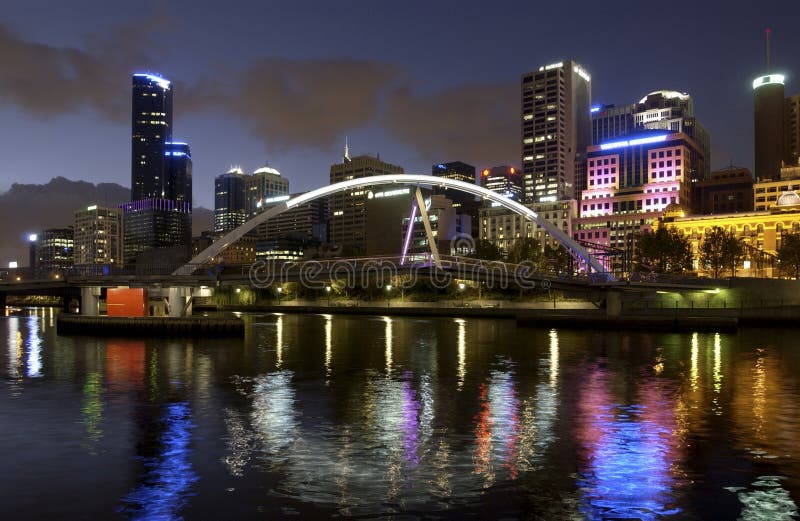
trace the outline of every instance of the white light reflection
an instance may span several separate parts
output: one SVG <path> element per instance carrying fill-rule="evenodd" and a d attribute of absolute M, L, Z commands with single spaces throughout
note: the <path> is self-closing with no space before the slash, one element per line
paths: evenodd
<path fill-rule="evenodd" d="M 712 402 L 712 409 L 716 415 L 722 415 L 722 408 L 720 398 L 720 394 L 722 386 L 722 381 L 723 377 L 721 369 L 721 338 L 718 332 L 714 337 L 714 364 L 713 368 L 714 396 Z"/>
<path fill-rule="evenodd" d="M 327 315 L 323 315 L 326 321 L 324 326 L 325 334 L 325 358 L 324 362 L 325 366 L 325 384 L 329 386 L 332 369 L 331 371 L 332 353 L 332 315 Z"/>
<path fill-rule="evenodd" d="M 27 377 L 37 378 L 42 376 L 41 369 L 42 369 L 41 350 L 41 339 L 39 335 L 39 330 L 40 326 L 38 316 L 33 315 L 28 317 L 27 321 L 28 329 L 28 345 L 27 368 Z"/>
<path fill-rule="evenodd" d="M 295 411 L 295 392 L 291 384 L 293 373 L 288 370 L 275 373 L 270 373 L 257 378 L 255 382 L 253 403 L 252 422 L 263 444 L 263 448 L 270 456 L 279 460 L 288 459 L 290 455 L 287 449 L 293 444 L 296 435 L 297 421 Z"/>
<path fill-rule="evenodd" d="M 283 314 L 277 314 L 276 325 L 276 369 L 280 370 L 282 368 L 283 360 Z"/>
<path fill-rule="evenodd" d="M 557 384 L 559 365 L 559 343 L 557 330 L 551 330 L 549 335 L 550 339 L 550 366 L 549 370 L 550 382 L 551 387 L 555 388 Z"/>
<path fill-rule="evenodd" d="M 461 390 L 464 384 L 466 375 L 466 322 L 462 319 L 455 319 L 455 321 L 458 325 L 458 342 L 457 346 L 458 352 L 458 389 Z"/>
<path fill-rule="evenodd" d="M 22 355 L 22 349 L 23 341 L 21 333 L 19 330 L 19 317 L 9 317 L 8 322 L 8 365 L 8 372 L 9 378 L 14 380 L 21 378 L 20 370 Z"/>
<path fill-rule="evenodd" d="M 798 509 L 789 492 L 779 483 L 786 478 L 779 476 L 760 476 L 751 484 L 752 490 L 746 490 L 740 487 L 725 487 L 731 492 L 736 493 L 742 507 L 739 519 L 757 521 L 788 521 L 798 518 Z"/>
<path fill-rule="evenodd" d="M 392 369 L 393 359 L 392 330 L 392 318 L 388 317 L 383 317 L 385 324 L 385 348 L 386 370 L 387 376 L 391 375 Z"/>

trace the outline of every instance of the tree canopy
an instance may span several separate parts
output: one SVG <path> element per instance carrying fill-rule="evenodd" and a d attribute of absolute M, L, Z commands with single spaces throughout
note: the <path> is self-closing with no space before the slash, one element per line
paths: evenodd
<path fill-rule="evenodd" d="M 647 269 L 659 273 L 680 273 L 692 270 L 692 249 L 690 241 L 673 228 L 660 227 L 655 231 L 646 231 L 640 235 L 638 242 L 638 264 L 641 269 Z"/>
<path fill-rule="evenodd" d="M 735 276 L 736 268 L 744 253 L 744 248 L 742 244 L 735 236 L 733 232 L 727 232 L 723 229 L 719 227 L 715 227 L 706 234 L 699 247 L 700 259 L 700 263 L 713 274 L 714 278 L 718 278 L 725 270 L 730 270 L 731 276 Z"/>
<path fill-rule="evenodd" d="M 791 276 L 796 278 L 800 277 L 800 235 L 796 234 L 792 234 L 786 236 L 783 240 L 780 248 L 778 249 L 777 254 L 781 270 Z"/>

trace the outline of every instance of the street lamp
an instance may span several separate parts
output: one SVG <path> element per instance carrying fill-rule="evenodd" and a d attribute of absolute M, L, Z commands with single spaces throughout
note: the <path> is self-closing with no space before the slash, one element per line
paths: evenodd
<path fill-rule="evenodd" d="M 462 281 L 461 283 L 458 283 L 458 289 L 461 295 L 461 300 L 462 308 L 464 305 L 464 291 L 466 286 L 465 285 Z"/>
<path fill-rule="evenodd" d="M 326 284 L 325 289 L 327 295 L 328 303 L 328 307 L 330 307 L 331 301 L 330 302 L 331 294 L 331 286 L 327 285 Z"/>
<path fill-rule="evenodd" d="M 278 305 L 282 304 L 281 303 L 282 286 L 278 286 L 276 289 L 278 296 Z"/>
<path fill-rule="evenodd" d="M 392 287 L 391 285 L 386 285 L 386 289 L 387 295 L 386 293 L 387 303 L 387 307 L 390 307 L 390 294 Z"/>

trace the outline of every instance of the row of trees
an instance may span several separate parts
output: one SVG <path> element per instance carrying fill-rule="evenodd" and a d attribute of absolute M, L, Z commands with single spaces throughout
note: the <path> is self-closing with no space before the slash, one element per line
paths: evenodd
<path fill-rule="evenodd" d="M 680 274 L 693 270 L 693 251 L 689 239 L 672 228 L 661 227 L 654 231 L 646 231 L 638 237 L 638 254 L 635 263 L 637 270 L 671 274 Z M 716 279 L 728 272 L 734 277 L 745 256 L 744 243 L 731 232 L 715 226 L 705 236 L 698 246 L 699 264 Z M 538 240 L 531 238 L 519 238 L 505 257 L 506 261 L 516 263 L 528 261 L 543 267 L 542 271 L 560 273 L 571 269 L 572 261 L 569 254 L 564 248 L 547 246 L 543 249 Z M 793 277 L 800 277 L 800 235 L 787 235 L 776 253 L 781 269 L 787 274 Z M 497 246 L 487 240 L 477 241 L 473 257 L 485 260 L 502 260 L 503 256 Z"/>

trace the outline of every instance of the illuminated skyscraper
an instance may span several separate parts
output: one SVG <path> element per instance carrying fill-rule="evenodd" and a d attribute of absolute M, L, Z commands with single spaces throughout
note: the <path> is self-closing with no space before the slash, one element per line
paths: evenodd
<path fill-rule="evenodd" d="M 214 232 L 228 232 L 246 222 L 248 215 L 245 194 L 245 176 L 241 168 L 234 168 L 226 173 L 219 175 L 215 178 L 215 193 Z"/>
<path fill-rule="evenodd" d="M 166 143 L 172 140 L 172 99 L 173 93 L 171 83 L 162 77 L 151 74 L 134 74 L 132 78 L 132 152 L 131 175 L 131 200 L 135 201 L 144 199 L 164 197 L 166 174 L 166 166 L 165 155 Z"/>
<path fill-rule="evenodd" d="M 254 171 L 252 175 L 246 176 L 244 180 L 245 200 L 245 205 L 248 219 L 254 216 L 262 210 L 266 200 L 276 197 L 284 196 L 289 194 L 289 180 L 281 175 L 279 171 L 268 166 L 264 166 Z"/>
<path fill-rule="evenodd" d="M 506 165 L 502 166 L 497 166 L 490 169 L 484 169 L 481 173 L 481 186 L 518 202 L 522 199 L 524 184 L 522 176 L 519 170 L 511 166 Z"/>
<path fill-rule="evenodd" d="M 584 68 L 572 61 L 564 61 L 540 67 L 537 71 L 523 75 L 521 85 L 522 115 L 522 170 L 525 185 L 524 196 L 526 202 L 549 202 L 567 198 L 576 198 L 585 186 L 586 158 L 586 149 L 591 143 L 591 78 Z"/>
<path fill-rule="evenodd" d="M 362 188 L 357 188 L 352 190 L 335 194 L 329 198 L 329 209 L 330 213 L 328 241 L 342 248 L 347 254 L 363 254 L 366 250 L 366 233 L 365 206 L 369 190 Z M 330 166 L 330 184 L 347 180 L 380 175 L 400 174 L 404 172 L 402 167 L 383 162 L 379 158 L 366 155 L 350 158 L 347 149 L 342 162 Z"/>
<path fill-rule="evenodd" d="M 169 142 L 165 144 L 165 164 L 166 168 L 165 189 L 162 197 L 167 199 L 189 203 L 190 207 L 192 203 L 192 164 L 191 153 L 187 143 Z"/>

